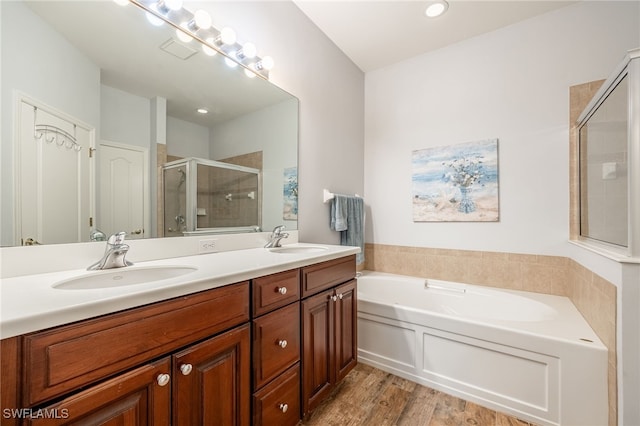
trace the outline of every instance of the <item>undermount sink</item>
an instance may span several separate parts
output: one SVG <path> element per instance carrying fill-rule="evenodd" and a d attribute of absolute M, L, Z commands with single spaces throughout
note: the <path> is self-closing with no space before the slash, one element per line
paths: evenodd
<path fill-rule="evenodd" d="M 275 253 L 288 254 L 294 254 L 315 253 L 322 252 L 327 250 L 327 247 L 319 246 L 295 246 L 291 247 L 283 246 L 284 247 L 271 248 L 270 251 Z"/>
<path fill-rule="evenodd" d="M 52 285 L 55 289 L 74 290 L 79 289 L 81 290 L 120 287 L 141 284 L 173 278 L 188 274 L 197 270 L 195 267 L 183 266 L 154 266 L 150 267 L 122 268 L 100 271 L 61 281 Z"/>

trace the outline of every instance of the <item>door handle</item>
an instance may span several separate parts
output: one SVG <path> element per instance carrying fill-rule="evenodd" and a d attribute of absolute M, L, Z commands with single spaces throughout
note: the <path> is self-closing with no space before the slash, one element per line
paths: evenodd
<path fill-rule="evenodd" d="M 133 235 L 138 235 L 142 233 L 144 231 L 141 229 L 137 229 L 133 231 L 130 233 Z"/>
<path fill-rule="evenodd" d="M 32 238 L 28 238 L 24 241 L 23 245 L 25 246 L 42 245 L 38 241 Z"/>

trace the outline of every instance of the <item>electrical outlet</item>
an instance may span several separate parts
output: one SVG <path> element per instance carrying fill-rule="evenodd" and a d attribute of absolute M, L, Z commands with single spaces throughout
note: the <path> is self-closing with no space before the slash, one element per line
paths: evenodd
<path fill-rule="evenodd" d="M 217 246 L 217 239 L 207 239 L 203 240 L 199 240 L 199 253 L 209 253 L 216 252 L 218 251 Z"/>

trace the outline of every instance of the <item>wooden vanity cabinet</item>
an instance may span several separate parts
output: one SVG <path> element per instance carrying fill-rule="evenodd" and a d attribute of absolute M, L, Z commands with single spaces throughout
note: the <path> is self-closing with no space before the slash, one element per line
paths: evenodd
<path fill-rule="evenodd" d="M 299 301 L 300 289 L 300 269 L 295 269 L 253 280 L 253 304 L 252 308 L 253 316 L 252 324 L 253 340 L 253 425 L 263 425 L 294 426 L 300 421 L 300 305 Z"/>
<path fill-rule="evenodd" d="M 15 361 L 18 394 L 10 407 L 21 411 L 17 416 L 35 415 L 39 417 L 21 421 L 3 411 L 2 424 L 68 424 L 177 425 L 209 424 L 232 425 L 250 425 L 250 369 L 249 282 L 244 282 L 214 289 L 10 339 L 17 342 Z"/>
<path fill-rule="evenodd" d="M 357 299 L 355 272 L 355 256 L 321 263 L 303 269 L 303 295 L 306 289 L 320 289 L 319 293 L 307 297 L 301 301 L 302 309 L 302 361 L 303 371 L 302 380 L 303 416 L 307 415 L 328 396 L 332 389 L 357 363 L 357 333 L 356 329 Z"/>

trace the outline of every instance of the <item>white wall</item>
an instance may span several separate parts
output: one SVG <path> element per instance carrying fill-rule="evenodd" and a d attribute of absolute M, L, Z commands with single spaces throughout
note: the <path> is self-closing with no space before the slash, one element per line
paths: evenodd
<path fill-rule="evenodd" d="M 629 49 L 639 46 L 639 2 L 580 2 L 573 5 L 473 39 L 366 74 L 365 157 L 365 196 L 371 206 L 372 213 L 367 230 L 367 241 L 386 244 L 527 253 L 564 254 L 568 235 L 569 180 L 568 175 L 568 140 L 569 86 L 607 77 Z M 413 223 L 411 211 L 411 150 L 468 142 L 488 138 L 499 138 L 500 221 L 495 223 Z"/>
<path fill-rule="evenodd" d="M 189 1 L 186 6 L 192 9 L 202 8 L 212 13 L 214 25 L 219 28 L 227 25 L 237 30 L 239 42 L 252 41 L 257 45 L 259 55 L 271 55 L 275 60 L 275 68 L 271 71 L 270 80 L 300 100 L 299 178 L 299 219 L 298 224 L 301 241 L 338 244 L 339 234 L 329 229 L 329 206 L 322 203 L 322 188 L 342 193 L 363 193 L 364 183 L 363 165 L 364 135 L 363 131 L 364 109 L 364 75 L 291 1 L 261 1 L 217 2 Z"/>
<path fill-rule="evenodd" d="M 115 142 L 147 148 L 150 148 L 151 128 L 151 104 L 150 100 L 109 86 L 101 85 L 101 132 L 100 139 Z"/>
<path fill-rule="evenodd" d="M 296 167 L 298 159 L 297 150 L 287 149 L 292 145 L 297 146 L 298 130 L 298 102 L 295 98 L 251 113 L 212 128 L 211 133 L 211 158 L 216 160 L 259 151 L 263 151 L 263 163 L 262 186 L 264 190 L 262 201 L 262 229 L 267 231 L 280 224 L 284 224 L 287 230 L 298 229 L 296 221 L 287 221 L 283 219 L 283 172 L 285 168 Z M 266 145 L 269 149 L 265 150 Z"/>
<path fill-rule="evenodd" d="M 13 148 L 14 94 L 16 90 L 99 129 L 100 69 L 81 54 L 62 37 L 28 9 L 22 2 L 13 2 L 1 1 L 0 6 L 2 10 L 0 28 L 2 74 L 1 79 L 1 171 L 0 199 L 2 200 L 0 211 L 2 226 L 0 234 L 0 244 L 4 246 L 13 244 L 13 233 L 12 228 L 14 210 L 13 197 L 13 164 L 14 152 Z"/>
<path fill-rule="evenodd" d="M 210 134 L 210 128 L 169 116 L 167 118 L 166 136 L 167 154 L 172 156 L 185 157 L 194 157 L 210 159 L 210 148 L 209 144 Z"/>
<path fill-rule="evenodd" d="M 569 86 L 607 78 L 628 50 L 640 46 L 640 2 L 584 1 L 532 19 L 366 74 L 365 85 L 365 196 L 371 207 L 367 231 L 367 242 L 398 245 L 568 256 L 618 286 L 619 424 L 640 424 L 640 410 L 637 403 L 640 398 L 640 352 L 637 333 L 639 265 L 623 265 L 568 243 L 569 225 Z M 499 138 L 500 221 L 495 223 L 412 223 L 411 184 L 411 150 L 468 142 L 488 138 Z M 621 303 L 626 293 L 632 300 Z"/>

